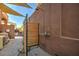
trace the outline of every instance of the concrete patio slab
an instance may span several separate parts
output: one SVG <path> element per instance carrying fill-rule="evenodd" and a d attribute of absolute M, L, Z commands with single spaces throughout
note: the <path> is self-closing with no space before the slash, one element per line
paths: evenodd
<path fill-rule="evenodd" d="M 17 56 L 19 53 L 18 49 L 21 49 L 23 47 L 22 42 L 23 38 L 21 37 L 15 37 L 15 39 L 10 40 L 10 42 L 5 46 L 4 47 L 0 52 L 0 56 Z"/>
<path fill-rule="evenodd" d="M 32 47 L 28 53 L 28 56 L 51 56 L 51 55 L 44 51 L 44 50 L 37 46 L 33 47 Z"/>

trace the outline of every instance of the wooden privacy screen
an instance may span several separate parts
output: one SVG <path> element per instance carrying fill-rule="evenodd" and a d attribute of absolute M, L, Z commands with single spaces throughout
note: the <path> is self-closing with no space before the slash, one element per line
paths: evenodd
<path fill-rule="evenodd" d="M 38 24 L 37 23 L 33 23 L 29 22 L 27 25 L 27 41 L 26 39 L 27 43 L 27 46 L 31 46 L 39 44 L 38 43 Z"/>

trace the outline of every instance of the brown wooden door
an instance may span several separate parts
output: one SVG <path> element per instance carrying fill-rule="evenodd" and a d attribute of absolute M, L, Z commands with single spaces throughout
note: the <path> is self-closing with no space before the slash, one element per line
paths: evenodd
<path fill-rule="evenodd" d="M 27 45 L 29 46 L 33 46 L 38 44 L 38 31 L 39 33 L 38 28 L 38 24 L 36 23 L 28 23 L 28 25 L 27 32 L 28 30 L 27 35 Z"/>

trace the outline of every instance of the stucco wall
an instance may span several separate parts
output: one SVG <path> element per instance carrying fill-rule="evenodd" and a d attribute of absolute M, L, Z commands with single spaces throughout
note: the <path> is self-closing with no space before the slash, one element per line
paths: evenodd
<path fill-rule="evenodd" d="M 8 34 L 10 39 L 14 39 L 15 37 L 15 25 L 11 24 L 12 25 L 8 25 L 7 29 L 9 30 Z"/>
<path fill-rule="evenodd" d="M 79 26 L 78 27 L 79 23 L 78 21 L 79 17 L 79 10 L 78 12 L 79 8 L 79 4 L 57 4 L 53 3 L 55 4 L 51 3 L 53 4 L 44 4 L 40 5 L 40 8 L 39 6 L 37 11 L 35 11 L 35 13 L 30 17 L 30 21 L 32 22 L 36 22 L 39 23 L 39 29 L 40 43 L 40 47 L 44 49 L 46 51 L 52 55 L 54 54 L 57 55 L 79 55 L 79 46 L 78 48 L 79 44 L 79 38 L 78 40 L 79 36 L 79 30 L 78 32 Z M 47 32 L 51 35 L 49 36 L 45 36 L 41 34 L 46 32 Z"/>
<path fill-rule="evenodd" d="M 0 31 L 2 32 L 3 31 L 2 26 L 6 32 L 8 20 L 8 15 L 0 10 Z M 2 24 L 1 23 L 2 19 L 4 21 L 4 25 Z"/>

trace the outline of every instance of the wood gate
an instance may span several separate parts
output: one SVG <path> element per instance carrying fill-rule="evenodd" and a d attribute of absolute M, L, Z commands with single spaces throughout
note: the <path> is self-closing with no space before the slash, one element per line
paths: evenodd
<path fill-rule="evenodd" d="M 39 44 L 38 43 L 38 24 L 36 23 L 28 23 L 28 24 L 27 28 L 28 26 L 27 31 L 28 31 L 27 36 L 27 43 L 29 47 L 32 46 Z"/>
<path fill-rule="evenodd" d="M 38 37 L 39 29 L 39 25 L 40 24 L 36 23 L 29 22 L 25 24 L 27 26 L 24 26 L 24 46 L 26 54 L 27 56 L 28 54 L 28 49 L 33 46 L 35 46 L 39 44 L 39 35 Z"/>

